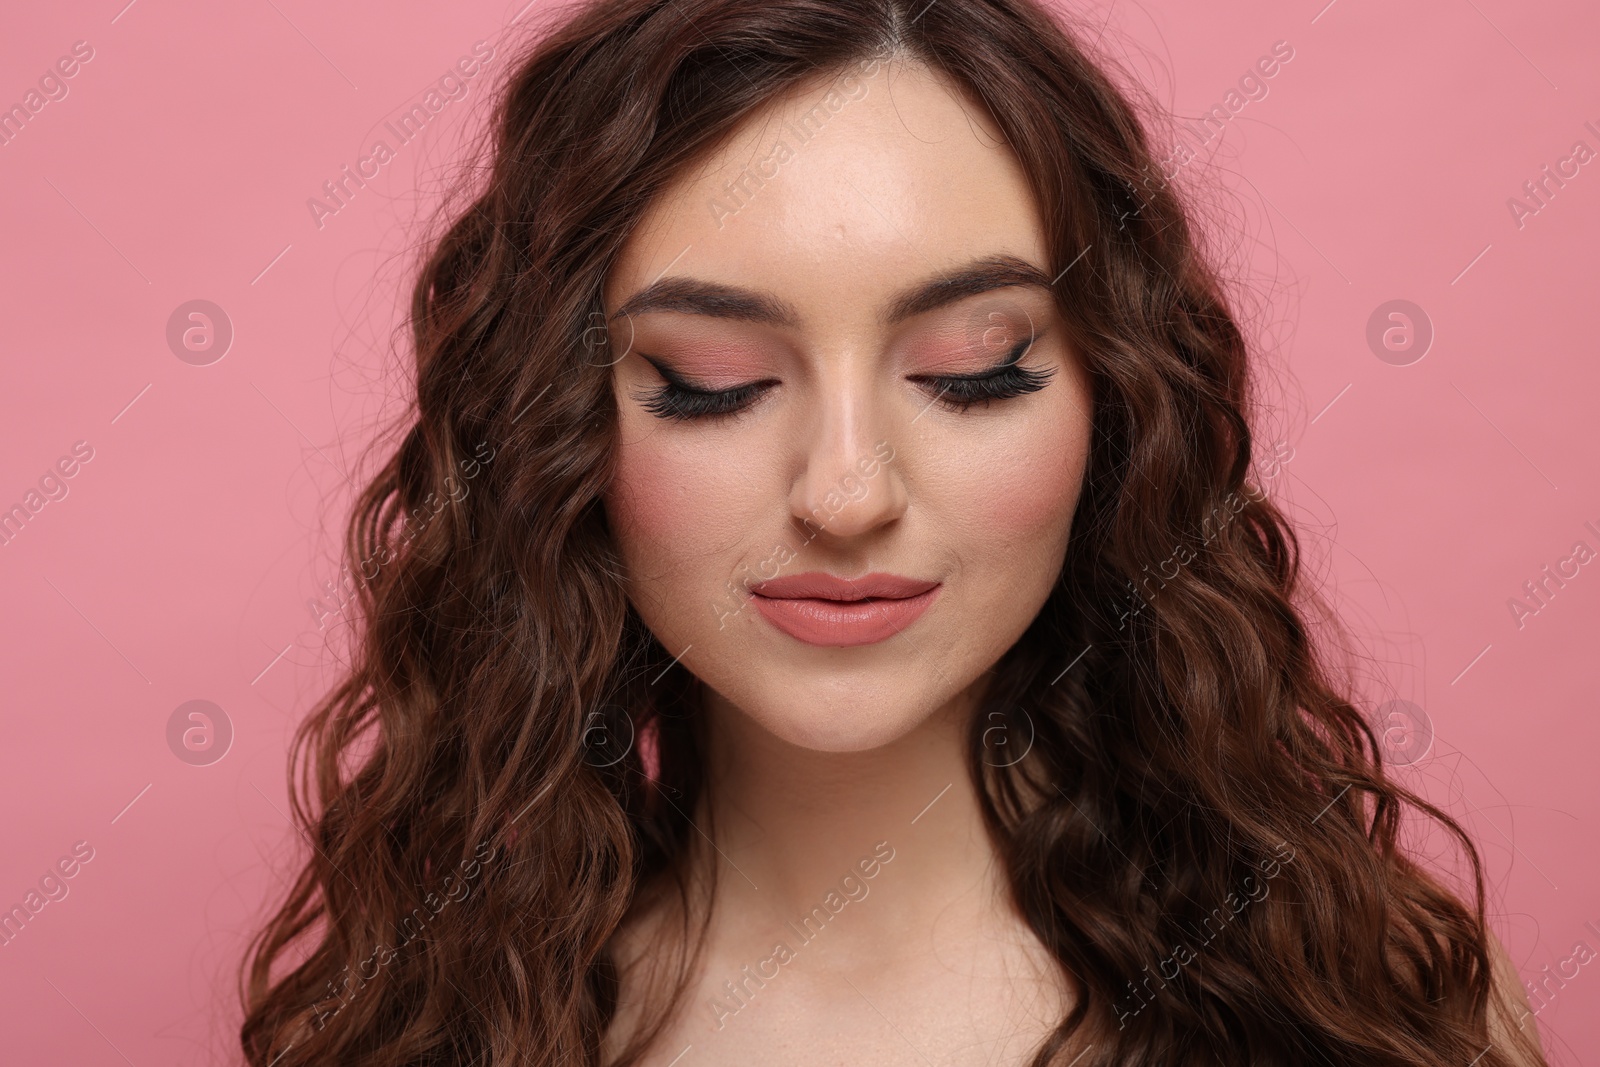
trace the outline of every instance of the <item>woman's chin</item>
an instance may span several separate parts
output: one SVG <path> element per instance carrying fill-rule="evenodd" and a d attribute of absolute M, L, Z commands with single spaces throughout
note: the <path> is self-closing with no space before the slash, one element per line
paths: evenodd
<path fill-rule="evenodd" d="M 894 703 L 868 698 L 845 700 L 815 698 L 757 708 L 745 713 L 753 723 L 785 744 L 819 753 L 839 753 L 862 752 L 884 747 L 904 738 L 922 727 L 930 717 L 930 709 L 905 703 Z"/>

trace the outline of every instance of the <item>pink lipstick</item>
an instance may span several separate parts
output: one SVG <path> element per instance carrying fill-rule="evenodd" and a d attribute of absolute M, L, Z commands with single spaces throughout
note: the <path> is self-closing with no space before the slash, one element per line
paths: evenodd
<path fill-rule="evenodd" d="M 809 572 L 762 582 L 751 587 L 752 600 L 763 617 L 789 636 L 810 644 L 829 647 L 852 647 L 880 642 L 908 628 L 937 598 L 940 584 L 876 571 L 851 580 L 822 572 Z"/>

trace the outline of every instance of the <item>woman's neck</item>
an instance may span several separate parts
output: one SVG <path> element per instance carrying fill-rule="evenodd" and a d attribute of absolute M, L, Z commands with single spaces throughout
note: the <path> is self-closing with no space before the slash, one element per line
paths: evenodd
<path fill-rule="evenodd" d="M 899 949 L 915 950 L 935 921 L 961 899 L 969 908 L 992 913 L 1006 901 L 1005 880 L 984 824 L 967 765 L 968 722 L 975 706 L 976 686 L 953 699 L 912 732 L 882 747 L 858 752 L 818 752 L 780 739 L 711 691 L 705 701 L 711 737 L 701 829 L 715 842 L 719 890 L 713 925 L 736 938 L 778 936 L 808 915 L 838 914 L 847 906 L 856 911 L 850 939 L 862 956 L 882 963 Z"/>
<path fill-rule="evenodd" d="M 717 888 L 694 973 L 669 1027 L 653 1039 L 650 1064 L 669 1064 L 692 1046 L 703 1063 L 746 1062 L 768 1055 L 777 1034 L 792 1047 L 852 1049 L 887 1040 L 893 1045 L 876 1062 L 928 1062 L 925 1044 L 938 1060 L 977 1056 L 997 1064 L 1021 1064 L 1071 1005 L 1064 975 L 1013 905 L 1009 884 L 987 832 L 967 764 L 968 724 L 976 706 L 977 684 L 897 741 L 863 752 L 820 752 L 781 740 L 711 692 L 705 705 L 710 737 L 705 789 L 695 816 L 693 866 L 715 863 Z M 650 1004 L 661 1004 L 676 977 L 670 966 L 681 930 L 676 909 L 648 907 L 616 942 L 623 992 L 607 1046 L 612 1052 L 637 1031 Z M 655 904 L 673 897 L 649 894 Z"/>

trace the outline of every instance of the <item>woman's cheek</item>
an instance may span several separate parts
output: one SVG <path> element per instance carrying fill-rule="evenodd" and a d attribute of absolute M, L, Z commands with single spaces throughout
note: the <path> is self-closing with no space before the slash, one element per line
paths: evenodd
<path fill-rule="evenodd" d="M 986 516 L 991 529 L 1009 532 L 1012 540 L 1026 540 L 1054 534 L 1065 519 L 1069 518 L 1077 483 L 1070 457 L 1059 453 L 1053 455 L 1029 455 L 1019 456 L 1004 464 L 981 487 L 982 499 L 975 503 L 975 511 Z"/>
<path fill-rule="evenodd" d="M 991 493 L 997 498 L 992 513 L 994 521 L 1024 537 L 1031 533 L 1046 538 L 1052 552 L 1062 551 L 1080 493 L 1087 464 L 1091 430 L 1086 385 L 1079 374 L 1062 374 L 1057 383 L 1059 389 L 1049 406 L 1041 406 L 1009 449 L 1016 458 L 1009 471 L 995 478 Z"/>
<path fill-rule="evenodd" d="M 1054 553 L 1069 526 L 1084 472 L 1087 436 L 1076 432 L 1075 424 L 1033 418 L 975 448 L 970 445 L 946 457 L 948 462 L 936 465 L 934 480 L 946 508 L 958 515 L 992 548 L 1002 544 L 1023 545 L 1038 541 L 1041 547 Z"/>
<path fill-rule="evenodd" d="M 620 450 L 615 474 L 606 496 L 607 512 L 619 537 L 629 542 L 656 540 L 660 528 L 667 527 L 686 510 L 683 504 L 683 485 L 678 481 L 678 465 L 667 462 L 647 445 L 625 446 Z"/>
<path fill-rule="evenodd" d="M 749 531 L 741 529 L 741 519 L 749 510 L 749 498 L 754 491 L 728 463 L 726 449 L 718 449 L 710 439 L 700 442 L 664 441 L 659 434 L 620 447 L 615 478 L 606 496 L 606 510 L 623 556 L 636 583 L 668 582 L 678 589 L 733 566 L 721 557 L 724 552 L 736 555 Z"/>

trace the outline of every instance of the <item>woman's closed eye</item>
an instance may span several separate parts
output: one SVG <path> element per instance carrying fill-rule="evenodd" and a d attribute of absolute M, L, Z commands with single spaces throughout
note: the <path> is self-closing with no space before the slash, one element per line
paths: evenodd
<path fill-rule="evenodd" d="M 1035 336 L 1019 342 L 998 365 L 976 373 L 956 375 L 916 375 L 909 378 L 933 393 L 936 400 L 951 410 L 964 411 L 976 404 L 983 404 L 1035 392 L 1048 384 L 1055 372 L 1054 368 L 1042 369 L 1024 368 L 1017 364 L 1039 338 Z"/>
<path fill-rule="evenodd" d="M 966 374 L 912 375 L 907 378 L 931 393 L 935 400 L 951 410 L 964 411 L 973 406 L 1035 392 L 1049 383 L 1055 370 L 1026 368 L 1017 364 L 1039 338 L 1035 337 L 1019 342 L 999 364 L 981 371 Z M 689 381 L 661 362 L 640 353 L 662 377 L 662 385 L 633 393 L 634 399 L 659 418 L 680 421 L 714 418 L 736 414 L 750 407 L 761 395 L 779 382 L 775 379 L 763 379 L 723 389 L 709 389 Z"/>
<path fill-rule="evenodd" d="M 660 386 L 632 394 L 652 414 L 662 419 L 687 420 L 710 418 L 734 414 L 748 407 L 772 386 L 778 384 L 777 379 L 765 379 L 724 389 L 708 389 L 684 378 L 668 366 L 642 353 L 642 357 L 654 368 L 664 381 Z"/>

